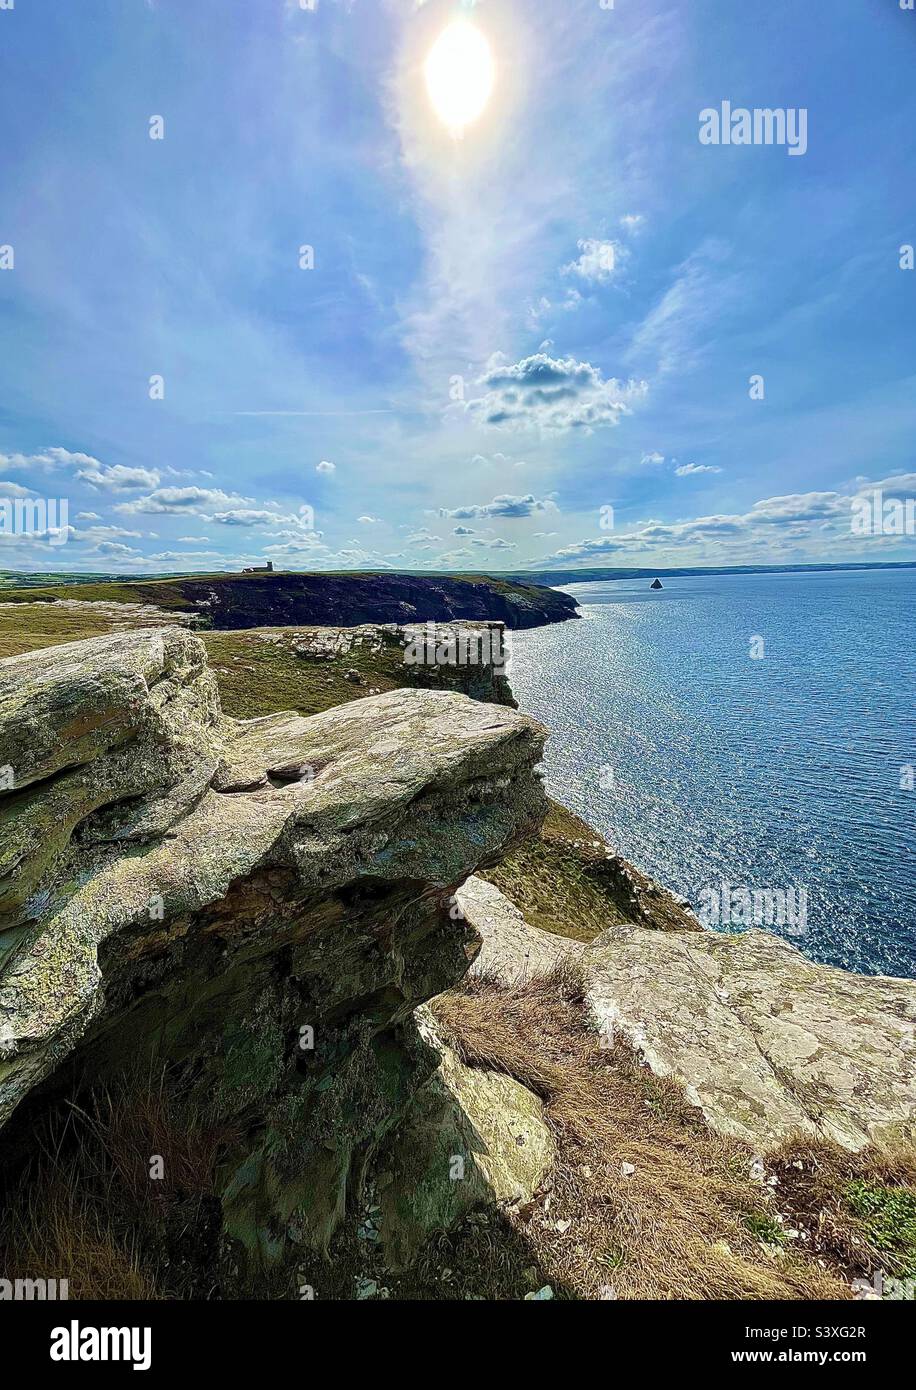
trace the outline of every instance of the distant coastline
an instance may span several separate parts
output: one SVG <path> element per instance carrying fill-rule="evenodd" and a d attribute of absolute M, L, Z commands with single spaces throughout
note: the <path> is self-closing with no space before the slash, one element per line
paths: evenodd
<path fill-rule="evenodd" d="M 623 568 L 601 567 L 510 572 L 502 573 L 497 577 L 518 582 L 541 583 L 551 587 L 563 587 L 577 583 L 591 583 L 603 581 L 666 577 L 715 576 L 751 574 L 812 573 L 871 570 L 895 570 L 916 568 L 916 560 L 889 562 L 807 563 L 779 565 L 765 565 L 652 568 Z"/>

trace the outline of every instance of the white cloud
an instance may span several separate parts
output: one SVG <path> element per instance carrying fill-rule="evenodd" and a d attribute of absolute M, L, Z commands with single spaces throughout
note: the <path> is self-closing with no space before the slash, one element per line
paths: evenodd
<path fill-rule="evenodd" d="M 587 539 L 560 549 L 544 563 L 563 563 L 614 554 L 672 554 L 672 558 L 713 560 L 718 563 L 737 563 L 766 556 L 774 563 L 804 556 L 831 560 L 859 553 L 863 559 L 875 556 L 875 547 L 883 542 L 899 545 L 906 538 L 877 536 L 856 540 L 851 533 L 852 496 L 877 489 L 885 495 L 907 497 L 916 494 L 916 474 L 910 473 L 875 481 L 857 478 L 855 488 L 844 493 L 832 491 L 779 495 L 757 501 L 747 512 L 736 514 L 715 514 L 677 522 L 649 521 L 629 531 Z M 714 544 L 716 553 L 709 555 L 706 546 Z"/>
<path fill-rule="evenodd" d="M 719 467 L 708 465 L 700 465 L 692 463 L 677 466 L 674 471 L 677 476 L 688 476 L 700 474 L 719 474 L 723 470 Z"/>
<path fill-rule="evenodd" d="M 327 475 L 332 474 L 336 472 L 336 465 L 328 460 L 323 460 L 316 465 L 315 473 Z"/>
<path fill-rule="evenodd" d="M 565 275 L 575 275 L 592 284 L 607 284 L 613 279 L 622 262 L 629 254 L 619 243 L 610 240 L 580 239 L 577 244 L 581 253 L 578 259 L 561 267 L 561 273 Z"/>
<path fill-rule="evenodd" d="M 191 560 L 199 560 L 217 558 L 224 558 L 218 551 L 190 551 L 180 552 L 167 550 L 149 556 L 150 561 L 163 562 L 181 562 Z"/>
<path fill-rule="evenodd" d="M 524 496 L 515 496 L 508 494 L 501 494 L 488 503 L 482 504 L 470 504 L 450 509 L 439 508 L 438 516 L 456 519 L 467 519 L 493 517 L 517 518 L 530 516 L 539 512 L 558 510 L 556 503 L 549 499 L 539 499 L 531 494 Z M 455 534 L 461 533 L 457 529 Z"/>
<path fill-rule="evenodd" d="M 589 434 L 596 428 L 616 425 L 622 416 L 631 413 L 632 405 L 645 397 L 649 388 L 645 382 L 605 380 L 597 367 L 573 358 L 556 359 L 540 353 L 508 365 L 501 354 L 494 355 L 479 383 L 487 389 L 482 396 L 466 402 L 464 408 L 475 423 L 493 428 L 506 427 L 516 429 L 536 428 L 548 432 L 579 430 Z"/>
<path fill-rule="evenodd" d="M 228 494 L 218 489 L 205 489 L 195 486 L 181 487 L 166 487 L 157 489 L 145 496 L 128 503 L 118 504 L 114 510 L 127 514 L 145 513 L 150 514 L 195 514 L 221 507 L 226 508 L 252 503 L 253 499 L 242 497 L 236 494 Z"/>
<path fill-rule="evenodd" d="M 206 521 L 232 527 L 247 527 L 268 526 L 274 528 L 282 526 L 311 530 L 310 518 L 300 514 L 282 514 L 262 508 L 233 508 L 211 514 L 202 514 Z"/>
<path fill-rule="evenodd" d="M 113 558 L 126 558 L 139 556 L 141 552 L 122 543 L 113 541 L 102 541 L 95 549 L 95 553 L 101 556 Z"/>
<path fill-rule="evenodd" d="M 20 453 L 9 455 L 0 454 L 0 468 L 9 471 L 51 471 L 70 467 L 74 470 L 84 467 L 101 469 L 102 465 L 93 457 L 83 453 L 74 453 L 62 448 L 54 447 L 34 454 L 26 455 Z"/>
<path fill-rule="evenodd" d="M 117 492 L 139 489 L 155 489 L 160 481 L 160 473 L 156 470 L 121 465 L 105 466 L 92 459 L 91 464 L 77 470 L 76 476 L 94 488 Z"/>

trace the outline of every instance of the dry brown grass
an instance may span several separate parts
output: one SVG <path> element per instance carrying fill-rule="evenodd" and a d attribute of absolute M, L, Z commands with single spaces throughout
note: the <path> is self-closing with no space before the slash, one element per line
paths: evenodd
<path fill-rule="evenodd" d="M 833 1267 L 871 1275 L 876 1269 L 892 1276 L 916 1279 L 916 1152 L 911 1145 L 897 1144 L 870 1148 L 854 1154 L 836 1145 L 799 1138 L 784 1145 L 767 1157 L 768 1168 L 778 1177 L 781 1199 L 792 1211 L 796 1226 L 806 1231 L 810 1248 Z"/>
<path fill-rule="evenodd" d="M 711 1132 L 674 1084 L 654 1078 L 622 1043 L 605 1050 L 586 1023 L 577 973 L 566 967 L 559 973 L 507 991 L 486 979 L 436 1000 L 436 1014 L 465 1062 L 506 1072 L 541 1096 L 558 1146 L 558 1161 L 549 1190 L 509 1218 L 551 1283 L 581 1298 L 607 1297 L 609 1289 L 620 1299 L 843 1299 L 851 1290 L 806 1253 L 781 1240 L 772 1191 L 751 1177 L 749 1148 Z M 623 1176 L 623 1164 L 633 1165 L 632 1175 Z"/>
<path fill-rule="evenodd" d="M 0 1272 L 8 1279 L 24 1278 L 67 1279 L 70 1299 L 152 1299 L 158 1297 L 155 1284 L 141 1264 L 136 1236 L 116 1223 L 117 1202 L 112 1207 L 113 1183 L 94 1135 L 73 1111 L 43 1125 L 35 1133 L 35 1153 L 24 1172 L 5 1195 L 0 1216 Z"/>
<path fill-rule="evenodd" d="M 0 1274 L 6 1278 L 67 1278 L 70 1298 L 128 1299 L 193 1296 L 206 1260 L 205 1239 L 220 1149 L 234 1137 L 191 1112 L 160 1075 L 133 1075 L 112 1089 L 97 1092 L 85 1106 L 71 1103 L 48 1113 L 30 1136 L 31 1159 L 4 1195 L 0 1207 Z M 154 1156 L 162 1160 L 162 1178 L 150 1177 Z"/>

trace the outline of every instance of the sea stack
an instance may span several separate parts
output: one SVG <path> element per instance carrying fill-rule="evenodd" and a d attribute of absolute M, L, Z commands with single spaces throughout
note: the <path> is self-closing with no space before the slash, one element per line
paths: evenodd
<path fill-rule="evenodd" d="M 659 578 L 655 578 L 650 586 L 651 589 L 656 590 L 661 590 L 663 587 L 662 583 Z"/>

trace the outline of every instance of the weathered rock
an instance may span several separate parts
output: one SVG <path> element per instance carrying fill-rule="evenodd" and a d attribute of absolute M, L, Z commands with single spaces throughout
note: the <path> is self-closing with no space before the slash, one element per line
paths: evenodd
<path fill-rule="evenodd" d="M 555 1144 L 540 1099 L 508 1075 L 465 1065 L 442 1039 L 428 1010 L 416 1011 L 422 1038 L 440 1055 L 439 1067 L 413 1099 L 410 1110 L 379 1154 L 377 1162 L 380 1233 L 387 1265 L 396 1269 L 409 1265 L 430 1235 L 452 1228 L 473 1208 L 507 1205 L 530 1200 L 550 1171 L 555 1158 Z"/>
<path fill-rule="evenodd" d="M 307 661 L 328 662 L 347 656 L 352 658 L 384 656 L 383 665 L 405 685 L 423 689 L 451 690 L 485 702 L 517 707 L 506 672 L 508 654 L 503 622 L 429 622 L 422 625 L 366 624 L 350 628 L 304 628 L 283 630 L 281 637 L 289 637 L 296 655 Z M 364 676 L 354 667 L 344 673 L 346 679 L 360 683 Z"/>
<path fill-rule="evenodd" d="M 861 976 L 810 962 L 785 939 L 757 930 L 738 935 L 659 932 L 637 926 L 615 926 L 590 945 L 584 959 L 591 978 L 588 1002 L 599 1027 L 627 1038 L 658 1075 L 674 1077 L 714 1127 L 764 1149 L 795 1133 L 820 1136 L 857 1151 L 871 1141 L 900 1137 L 916 1140 L 916 981 Z"/>
<path fill-rule="evenodd" d="M 796 1133 L 817 1135 L 853 1149 L 895 1136 L 916 1140 L 916 981 L 860 976 L 810 962 L 785 939 L 758 930 L 739 935 L 651 928 L 638 923 L 613 925 L 588 947 L 533 929 L 509 900 L 487 881 L 472 876 L 457 893 L 457 902 L 483 941 L 471 970 L 511 988 L 568 960 L 584 973 L 590 1010 L 600 1031 L 626 1039 L 659 1075 L 676 1079 L 714 1128 L 764 1149 Z"/>
<path fill-rule="evenodd" d="M 556 936 L 529 925 L 518 908 L 495 885 L 472 875 L 456 893 L 456 903 L 482 939 L 482 946 L 471 968 L 471 974 L 490 977 L 506 988 L 525 983 L 534 977 L 548 974 L 564 961 L 581 962 L 585 949 L 582 943 Z"/>
<path fill-rule="evenodd" d="M 90 839 L 129 839 L 164 830 L 203 794 L 216 768 L 221 744 L 219 706 L 215 683 L 201 641 L 180 629 L 118 633 L 89 642 L 68 644 L 0 661 L 0 763 L 5 759 L 11 771 L 0 791 L 0 929 L 33 915 L 28 904 L 49 866 L 65 852 L 78 825 Z M 80 850 L 70 861 L 74 872 L 81 857 Z"/>
<path fill-rule="evenodd" d="M 0 1125 L 39 1084 L 48 1096 L 78 1075 L 102 1081 L 139 1062 L 169 1063 L 200 1110 L 240 1134 L 220 1171 L 224 1229 L 255 1259 L 284 1260 L 289 1252 L 288 1222 L 311 1245 L 326 1245 L 372 1151 L 440 1060 L 417 1034 L 413 1009 L 462 977 L 479 944 L 472 928 L 450 912 L 454 891 L 470 873 L 536 826 L 546 807 L 536 768 L 545 732 L 528 717 L 448 693 L 399 690 L 306 719 L 287 714 L 241 724 L 222 718 L 198 639 L 178 630 L 102 638 L 0 663 L 4 748 L 35 727 L 36 746 L 22 759 L 27 785 L 0 798 L 0 807 L 25 849 L 10 869 L 30 864 L 30 895 L 0 920 Z M 51 811 L 64 828 L 47 850 L 38 843 Z"/>
<path fill-rule="evenodd" d="M 215 679 L 207 667 L 206 652 L 201 642 L 181 629 L 162 628 L 117 633 L 87 642 L 68 643 L 0 661 L 0 764 L 13 770 L 7 789 L 19 790 L 68 768 L 87 765 L 102 754 L 142 735 L 170 749 L 180 739 L 183 721 L 212 722 L 218 713 Z"/>

